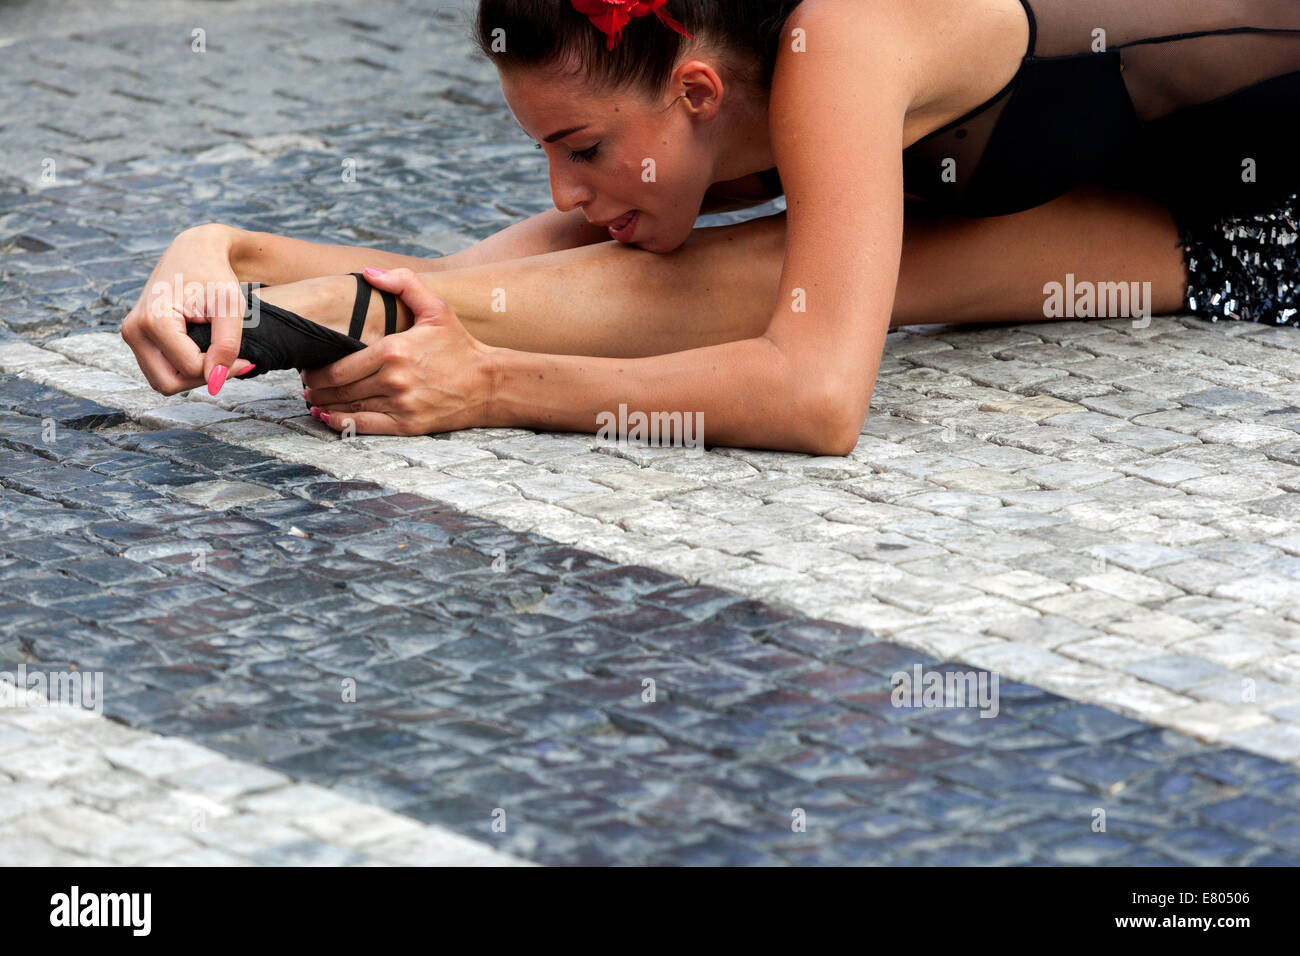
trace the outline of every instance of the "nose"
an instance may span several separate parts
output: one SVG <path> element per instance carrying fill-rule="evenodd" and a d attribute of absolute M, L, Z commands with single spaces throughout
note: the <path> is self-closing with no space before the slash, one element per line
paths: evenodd
<path fill-rule="evenodd" d="M 552 169 L 550 180 L 553 202 L 556 209 L 562 212 L 568 212 L 585 204 L 590 204 L 594 198 L 594 193 L 590 188 L 572 178 L 558 174 Z"/>

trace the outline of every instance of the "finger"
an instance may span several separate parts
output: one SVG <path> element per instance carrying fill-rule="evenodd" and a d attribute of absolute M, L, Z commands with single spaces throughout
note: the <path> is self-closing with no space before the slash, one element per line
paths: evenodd
<path fill-rule="evenodd" d="M 145 335 L 147 342 L 163 355 L 174 373 L 181 378 L 205 380 L 204 355 L 195 341 L 186 334 L 184 321 L 174 316 L 168 319 L 155 320 L 145 326 Z"/>
<path fill-rule="evenodd" d="M 161 279 L 150 283 L 146 292 L 147 299 L 146 314 L 152 320 L 163 319 L 172 315 L 184 315 L 187 307 L 179 275 L 176 282 L 168 282 Z"/>
<path fill-rule="evenodd" d="M 446 301 L 435 293 L 409 268 L 401 268 L 386 271 L 368 268 L 363 272 L 369 282 L 376 287 L 397 294 L 413 315 L 413 325 L 455 316 Z"/>
<path fill-rule="evenodd" d="M 314 391 L 320 389 L 338 388 L 364 379 L 375 374 L 384 364 L 388 352 L 381 343 L 351 354 L 328 365 L 303 371 L 302 380 Z"/>
<path fill-rule="evenodd" d="M 351 423 L 353 434 L 399 435 L 405 434 L 396 418 L 388 412 L 335 410 L 323 409 L 325 414 L 321 419 L 327 426 L 336 431 L 341 432 L 347 429 Z"/>
<path fill-rule="evenodd" d="M 318 388 L 308 387 L 303 397 L 314 404 L 324 408 L 330 406 L 346 406 L 355 402 L 374 399 L 385 400 L 390 397 L 390 390 L 381 383 L 379 373 L 375 372 L 357 381 L 339 386 L 329 386 Z"/>
<path fill-rule="evenodd" d="M 345 415 L 366 412 L 373 412 L 394 415 L 398 413 L 397 404 L 391 396 L 373 396 L 368 398 L 347 402 L 340 402 L 322 406 L 313 403 L 311 407 L 313 416 L 319 412 L 338 413 Z"/>
<path fill-rule="evenodd" d="M 200 375 L 183 376 L 152 341 L 142 338 L 130 343 L 139 365 L 151 387 L 164 394 L 173 394 L 196 387 L 204 382 Z"/>
<path fill-rule="evenodd" d="M 220 382 L 213 379 L 213 370 L 219 367 L 229 369 L 236 364 L 242 338 L 242 330 L 246 308 L 242 292 L 237 283 L 220 282 L 208 287 L 205 305 L 211 326 L 211 341 L 204 356 L 203 373 L 211 388 L 214 383 L 219 391 Z"/>

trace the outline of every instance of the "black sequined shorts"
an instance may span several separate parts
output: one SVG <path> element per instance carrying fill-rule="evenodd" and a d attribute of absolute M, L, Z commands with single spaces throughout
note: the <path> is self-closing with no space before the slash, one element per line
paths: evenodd
<path fill-rule="evenodd" d="M 1190 313 L 1214 321 L 1221 317 L 1300 327 L 1300 204 L 1295 193 L 1257 214 L 1208 220 L 1177 216 L 1180 236 L 1189 276 L 1187 297 Z"/>

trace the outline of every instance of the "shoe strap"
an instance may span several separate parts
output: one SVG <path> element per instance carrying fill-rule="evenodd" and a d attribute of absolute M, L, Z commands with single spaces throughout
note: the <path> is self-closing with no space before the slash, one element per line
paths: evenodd
<path fill-rule="evenodd" d="M 354 339 L 361 340 L 373 287 L 366 281 L 363 273 L 350 273 L 357 278 L 358 290 L 350 323 L 349 334 Z M 397 298 L 394 293 L 379 289 L 385 308 L 385 336 L 395 334 L 397 317 Z"/>
<path fill-rule="evenodd" d="M 385 335 L 391 335 L 396 333 L 397 310 L 396 294 L 380 289 L 380 294 L 383 299 L 385 307 Z"/>
<path fill-rule="evenodd" d="M 240 282 L 240 289 L 244 296 L 245 306 L 245 310 L 243 318 L 247 320 L 251 318 L 255 309 L 261 306 L 260 299 L 254 300 L 253 295 L 261 290 L 264 284 L 259 281 L 254 280 L 247 282 Z"/>
<path fill-rule="evenodd" d="M 371 287 L 361 272 L 351 273 L 357 280 L 358 287 L 349 329 L 349 336 L 360 341 L 364 327 L 369 304 Z"/>

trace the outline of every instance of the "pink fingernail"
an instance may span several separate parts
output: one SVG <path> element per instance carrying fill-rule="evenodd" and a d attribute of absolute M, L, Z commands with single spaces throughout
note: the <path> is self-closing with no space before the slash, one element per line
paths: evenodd
<path fill-rule="evenodd" d="M 320 414 L 320 420 L 328 424 L 330 420 L 330 413 L 323 411 Z"/>
<path fill-rule="evenodd" d="M 256 368 L 256 364 L 250 364 L 239 372 L 235 373 L 235 377 L 239 377 L 244 375 Z"/>
<path fill-rule="evenodd" d="M 207 383 L 209 394 L 215 396 L 220 390 L 226 379 L 228 371 L 227 367 L 223 365 L 218 365 L 212 369 Z"/>
<path fill-rule="evenodd" d="M 321 413 L 318 406 L 314 405 L 310 407 L 309 412 L 313 417 L 319 418 Z"/>
<path fill-rule="evenodd" d="M 387 270 L 370 267 L 368 267 L 363 270 L 366 275 L 383 275 L 387 274 Z"/>
<path fill-rule="evenodd" d="M 309 398 L 308 393 L 308 389 L 304 387 L 302 390 L 302 396 L 305 400 Z"/>

